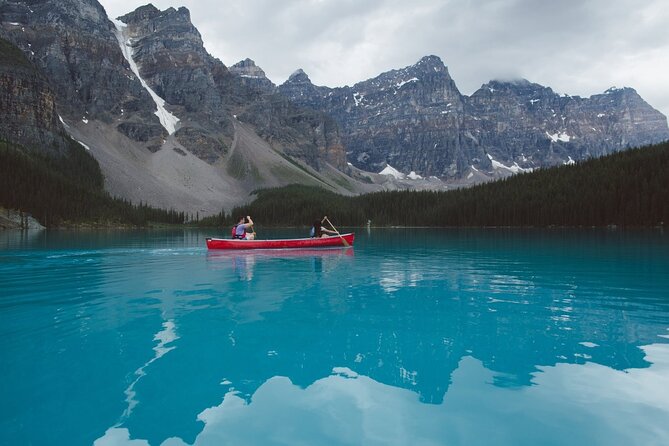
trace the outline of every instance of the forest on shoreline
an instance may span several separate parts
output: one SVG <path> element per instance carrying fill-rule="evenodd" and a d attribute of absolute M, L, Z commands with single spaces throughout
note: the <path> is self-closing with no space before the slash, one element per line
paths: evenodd
<path fill-rule="evenodd" d="M 338 226 L 468 227 L 581 227 L 586 226 L 655 227 L 669 222 L 669 142 L 620 152 L 604 157 L 512 176 L 505 179 L 453 191 L 385 191 L 356 196 L 343 196 L 315 187 L 296 185 L 255 191 L 254 202 L 202 219 L 179 211 L 157 209 L 142 203 L 138 205 L 110 196 L 103 188 L 103 178 L 97 162 L 74 140 L 67 155 L 60 158 L 47 157 L 0 140 L 0 207 L 19 210 L 30 214 L 46 227 L 143 227 L 157 225 L 211 227 L 232 226 L 240 215 L 252 215 L 257 224 L 264 226 L 306 226 L 326 215 Z"/>
<path fill-rule="evenodd" d="M 200 226 L 232 225 L 240 215 L 252 215 L 256 222 L 268 226 L 304 226 L 325 215 L 340 226 L 363 226 L 369 223 L 374 226 L 455 227 L 545 227 L 554 226 L 573 227 L 594 226 L 647 227 L 662 226 L 669 221 L 669 141 L 661 144 L 623 151 L 604 157 L 512 176 L 505 179 L 468 188 L 444 192 L 422 191 L 385 191 L 350 197 L 335 194 L 318 188 L 295 185 L 256 191 L 257 198 L 249 204 L 201 221 Z"/>
<path fill-rule="evenodd" d="M 16 210 L 30 215 L 46 227 L 95 226 L 103 227 L 146 226 L 152 223 L 175 224 L 183 224 L 186 219 L 185 212 L 157 209 L 142 203 L 134 205 L 128 201 L 110 196 L 103 188 L 104 179 L 97 162 L 79 143 L 70 139 L 66 152 L 59 156 L 50 156 L 34 150 L 0 140 L 0 208 Z"/>

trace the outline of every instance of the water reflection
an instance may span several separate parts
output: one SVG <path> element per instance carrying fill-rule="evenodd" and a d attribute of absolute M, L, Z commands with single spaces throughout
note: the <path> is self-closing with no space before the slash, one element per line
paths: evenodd
<path fill-rule="evenodd" d="M 232 263 L 232 269 L 240 280 L 245 281 L 251 281 L 254 276 L 254 269 L 258 260 L 265 261 L 272 259 L 279 259 L 303 261 L 307 261 L 311 266 L 312 271 L 318 273 L 324 272 L 323 271 L 325 261 L 325 270 L 335 267 L 340 263 L 338 258 L 345 257 L 351 257 L 355 254 L 352 246 L 351 248 L 309 249 L 252 250 L 226 251 L 228 250 L 212 250 L 207 252 L 207 258 L 210 268 L 215 269 L 224 270 L 228 268 L 228 263 Z"/>
<path fill-rule="evenodd" d="M 174 323 L 171 319 L 162 324 L 162 329 L 152 338 L 159 343 L 153 349 L 155 353 L 153 357 L 134 372 L 136 378 L 128 387 L 124 392 L 128 406 L 124 411 L 120 423 L 131 415 L 134 408 L 139 402 L 136 397 L 135 387 L 142 378 L 147 374 L 146 369 L 154 362 L 159 359 L 164 355 L 176 347 L 171 344 L 179 338 L 176 332 Z"/>
<path fill-rule="evenodd" d="M 236 273 L 240 279 L 249 281 L 253 279 L 253 269 L 255 265 L 256 257 L 254 256 L 234 256 L 233 259 L 233 269 Z"/>
<path fill-rule="evenodd" d="M 356 239 L 356 249 L 309 252 L 206 252 L 201 235 L 177 236 L 174 247 L 161 234 L 154 245 L 149 240 L 78 242 L 77 249 L 67 249 L 64 241 L 48 241 L 59 249 L 2 254 L 12 262 L 0 275 L 14 292 L 0 301 L 6 311 L 0 314 L 0 360 L 12 365 L 1 390 L 14 402 L 37 401 L 37 389 L 86 389 L 69 394 L 66 404 L 74 419 L 89 414 L 82 436 L 99 444 L 381 444 L 487 444 L 494 433 L 500 444 L 557 443 L 659 443 L 669 437 L 659 418 L 669 416 L 666 391 L 669 368 L 666 343 L 669 335 L 669 259 L 665 237 L 612 234 L 414 231 L 400 233 L 372 231 Z M 72 430 L 73 419 L 53 415 L 63 402 L 45 398 L 42 409 L 23 404 L 12 412 L 0 412 L 0 432 L 13 432 L 6 426 L 24 426 L 35 409 L 45 417 L 44 437 L 15 428 L 28 438 L 46 439 L 58 423 Z M 42 344 L 47 352 L 69 351 L 68 357 L 51 352 L 37 370 L 31 363 L 39 355 L 34 346 Z M 81 372 L 72 377 L 62 358 L 79 361 Z M 629 440 L 636 424 L 640 442 Z M 52 444 L 67 444 L 64 432 Z M 90 400 L 96 401 L 96 410 L 85 410 Z M 646 430 L 652 421 L 662 427 Z"/>
<path fill-rule="evenodd" d="M 305 387 L 296 385 L 287 377 L 277 375 L 264 382 L 249 399 L 240 397 L 234 389 L 226 393 L 220 404 L 203 410 L 196 417 L 205 425 L 191 444 L 174 437 L 162 443 L 169 446 L 232 444 L 244 445 L 301 444 L 367 444 L 390 445 L 425 444 L 489 444 L 492 437 L 497 445 L 542 444 L 563 443 L 565 427 L 570 426 L 569 439 L 570 444 L 657 444 L 658 439 L 669 438 L 669 426 L 666 422 L 669 402 L 669 345 L 654 344 L 642 347 L 654 369 L 631 369 L 623 372 L 590 363 L 581 366 L 566 364 L 544 368 L 534 373 L 537 385 L 522 392 L 486 386 L 495 377 L 481 362 L 469 356 L 462 358 L 454 375 L 452 388 L 444 401 L 437 405 L 421 404 L 413 392 L 384 384 L 346 368 L 335 368 L 326 376 Z M 136 440 L 129 441 L 127 429 L 107 430 L 96 445 L 130 445 L 149 444 Z M 514 423 L 499 414 L 517 417 Z M 587 429 L 573 428 L 586 424 Z"/>

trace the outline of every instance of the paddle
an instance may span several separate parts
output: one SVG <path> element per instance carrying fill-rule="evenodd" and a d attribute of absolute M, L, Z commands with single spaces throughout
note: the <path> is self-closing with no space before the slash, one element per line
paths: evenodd
<path fill-rule="evenodd" d="M 349 243 L 345 240 L 345 239 L 337 230 L 327 217 L 326 215 L 323 220 L 327 221 L 334 231 L 341 239 L 345 246 L 346 247 L 350 247 Z"/>

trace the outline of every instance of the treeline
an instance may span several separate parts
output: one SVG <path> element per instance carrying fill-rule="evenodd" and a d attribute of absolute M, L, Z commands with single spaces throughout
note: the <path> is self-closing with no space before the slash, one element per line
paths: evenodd
<path fill-rule="evenodd" d="M 327 214 L 336 225 L 360 226 L 369 222 L 378 226 L 554 226 L 655 226 L 669 221 L 669 142 L 652 146 L 620 152 L 606 157 L 584 161 L 572 166 L 561 166 L 513 176 L 506 179 L 469 188 L 445 192 L 415 191 L 387 191 L 352 197 L 341 196 L 316 188 L 296 185 L 280 188 L 257 191 L 257 198 L 251 204 L 233 209 L 232 214 L 227 216 L 223 213 L 211 219 L 207 223 L 230 224 L 240 215 L 251 215 L 258 225 L 308 225 L 315 219 Z"/>
<path fill-rule="evenodd" d="M 417 191 L 387 191 L 351 197 L 339 195 L 319 188 L 297 185 L 256 191 L 256 199 L 250 204 L 194 222 L 193 217 L 179 211 L 155 209 L 145 204 L 134 205 L 125 200 L 110 197 L 103 189 L 103 179 L 98 163 L 74 140 L 67 156 L 59 157 L 41 155 L 0 140 L 0 207 L 20 210 L 30 214 L 46 226 L 86 223 L 90 224 L 143 226 L 152 223 L 183 224 L 187 222 L 204 226 L 231 226 L 240 215 L 251 215 L 259 226 L 306 226 L 326 214 L 337 226 L 363 226 L 369 221 L 376 226 L 592 226 L 655 226 L 669 221 L 669 143 L 620 152 L 603 158 L 587 160 L 572 166 L 563 166 L 516 175 L 506 179 L 469 188 L 445 192 Z"/>
<path fill-rule="evenodd" d="M 183 224 L 186 218 L 185 213 L 172 210 L 156 209 L 144 204 L 134 205 L 123 199 L 112 198 L 103 188 L 103 177 L 97 162 L 77 141 L 70 140 L 70 146 L 64 156 L 50 156 L 9 143 L 0 140 L 0 207 L 19 210 L 30 214 L 44 225 L 50 227 L 68 224 L 126 225 L 143 226 L 151 222 L 173 224 Z"/>

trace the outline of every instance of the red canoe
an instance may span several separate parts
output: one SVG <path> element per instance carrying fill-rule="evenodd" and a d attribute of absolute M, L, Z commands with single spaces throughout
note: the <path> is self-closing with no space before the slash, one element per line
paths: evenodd
<path fill-rule="evenodd" d="M 354 233 L 347 233 L 340 236 L 334 236 L 319 238 L 285 239 L 263 240 L 249 240 L 229 239 L 207 238 L 206 242 L 208 249 L 226 249 L 230 250 L 245 249 L 278 249 L 311 248 L 345 247 L 354 245 Z"/>

